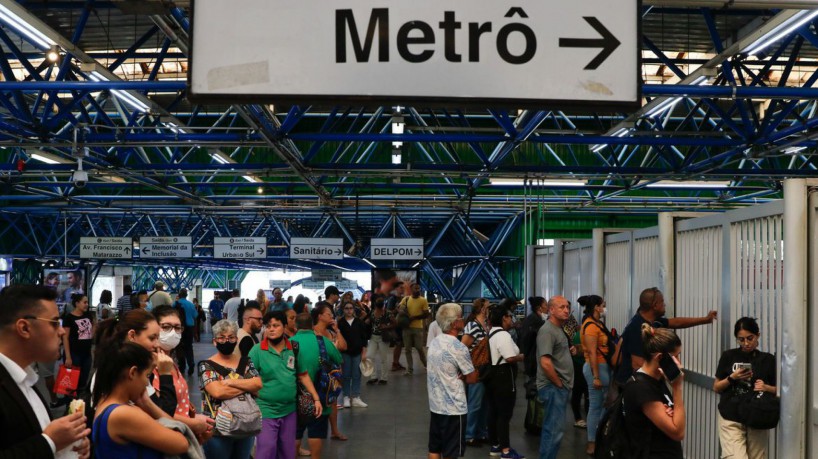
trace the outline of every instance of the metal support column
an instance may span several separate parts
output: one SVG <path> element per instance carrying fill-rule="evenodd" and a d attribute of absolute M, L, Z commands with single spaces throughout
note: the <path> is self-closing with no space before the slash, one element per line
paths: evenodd
<path fill-rule="evenodd" d="M 553 277 L 553 295 L 563 295 L 564 252 L 564 242 L 561 240 L 555 240 L 554 245 L 553 268 L 552 267 Z"/>
<path fill-rule="evenodd" d="M 592 281 L 592 289 L 591 293 L 605 297 L 605 233 L 603 229 L 599 228 L 594 228 L 592 234 L 592 268 L 593 272 Z"/>
<path fill-rule="evenodd" d="M 674 216 L 669 213 L 659 213 L 658 217 L 659 239 L 659 257 L 660 259 L 659 270 L 660 285 L 658 287 L 663 292 L 666 304 L 670 307 L 669 315 L 675 316 L 675 233 Z"/>
<path fill-rule="evenodd" d="M 526 246 L 525 265 L 525 288 L 524 303 L 526 306 L 526 315 L 532 311 L 529 311 L 530 305 L 527 299 L 535 296 L 536 268 L 536 248 L 539 246 L 533 245 Z"/>
<path fill-rule="evenodd" d="M 784 182 L 784 237 L 785 245 L 784 270 L 787 280 L 784 285 L 784 307 L 786 312 L 783 316 L 782 329 L 786 331 L 783 335 L 783 350 L 780 356 L 781 372 L 780 392 L 781 396 L 781 420 L 779 426 L 779 459 L 801 459 L 805 457 L 806 423 L 806 395 L 808 359 L 807 322 L 807 251 L 803 249 L 807 246 L 807 188 L 805 179 L 789 179 Z"/>

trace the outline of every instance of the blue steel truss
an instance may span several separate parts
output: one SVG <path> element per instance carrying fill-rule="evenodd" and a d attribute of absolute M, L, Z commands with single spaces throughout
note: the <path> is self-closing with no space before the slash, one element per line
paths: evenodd
<path fill-rule="evenodd" d="M 343 237 L 350 257 L 333 264 L 348 269 L 367 268 L 369 236 L 424 237 L 428 257 L 420 263 L 429 283 L 450 298 L 459 299 L 477 278 L 499 297 L 513 293 L 500 274 L 500 249 L 525 216 L 531 200 L 551 211 L 582 213 L 657 212 L 675 210 L 715 211 L 779 198 L 783 177 L 814 177 L 818 99 L 818 29 L 815 17 L 777 39 L 759 55 L 747 53 L 761 38 L 773 36 L 802 11 L 681 9 L 645 7 L 644 22 L 682 18 L 705 32 L 710 42 L 696 44 L 712 58 L 693 58 L 668 45 L 647 26 L 642 41 L 645 65 L 659 65 L 676 75 L 679 84 L 643 84 L 644 106 L 633 113 L 579 113 L 566 109 L 379 107 L 273 107 L 265 105 L 197 105 L 187 100 L 185 82 L 166 80 L 161 65 L 188 62 L 188 12 L 175 6 L 159 14 L 136 16 L 132 38 L 116 52 L 86 36 L 100 14 L 118 14 L 118 2 L 86 1 L 34 3 L 0 0 L 63 51 L 56 63 L 43 59 L 44 47 L 10 27 L 0 28 L 0 205 L 0 237 L 7 252 L 37 258 L 76 258 L 78 237 L 86 235 L 192 235 L 197 245 L 197 257 L 183 267 L 309 267 L 323 264 L 287 259 L 287 245 L 291 236 Z M 259 262 L 211 260 L 207 245 L 222 235 L 263 235 L 269 239 L 268 258 Z M 725 182 L 723 187 L 674 188 L 669 180 Z M 81 158 L 89 183 L 80 189 L 71 178 Z M 142 77 L 126 82 L 120 75 L 126 66 L 144 66 Z M 725 23 L 748 24 L 758 17 L 760 26 L 726 29 Z M 391 133 L 396 118 L 407 123 L 403 134 Z M 464 268 L 455 281 L 449 271 L 455 266 Z M 497 184 L 496 179 L 517 179 L 517 183 Z"/>

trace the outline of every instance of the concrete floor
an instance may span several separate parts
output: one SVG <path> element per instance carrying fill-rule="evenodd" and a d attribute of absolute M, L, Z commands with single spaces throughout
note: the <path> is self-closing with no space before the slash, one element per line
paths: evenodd
<path fill-rule="evenodd" d="M 405 377 L 402 372 L 391 372 L 387 386 L 370 386 L 362 384 L 361 397 L 369 406 L 365 408 L 342 409 L 339 413 L 339 430 L 350 438 L 345 442 L 327 439 L 322 457 L 338 459 L 382 458 L 391 459 L 426 458 L 427 454 L 429 415 L 426 384 L 426 374 L 415 354 L 415 375 Z M 521 384 L 512 422 L 511 444 L 516 450 L 530 459 L 538 456 L 539 437 L 525 435 L 523 424 L 526 407 Z M 568 408 L 565 435 L 558 458 L 563 459 L 589 457 L 584 454 L 587 431 L 573 427 L 573 418 Z M 194 353 L 197 361 L 210 357 L 216 351 L 208 337 L 203 336 L 202 343 L 194 343 Z M 191 400 L 197 408 L 201 406 L 201 397 L 196 377 L 189 378 Z M 488 458 L 489 447 L 467 448 L 465 458 Z M 405 366 L 405 355 L 400 360 Z"/>

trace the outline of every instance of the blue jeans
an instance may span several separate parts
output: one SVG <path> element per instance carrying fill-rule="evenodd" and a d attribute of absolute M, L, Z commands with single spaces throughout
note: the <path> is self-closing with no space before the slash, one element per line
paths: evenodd
<path fill-rule="evenodd" d="M 255 440 L 255 437 L 237 438 L 214 436 L 202 445 L 207 459 L 249 459 Z"/>
<path fill-rule="evenodd" d="M 488 438 L 487 417 L 488 412 L 484 396 L 485 392 L 485 385 L 479 382 L 474 384 L 467 384 L 468 413 L 467 418 L 467 424 L 465 437 L 467 440 Z"/>
<path fill-rule="evenodd" d="M 595 442 L 598 425 L 604 410 L 604 402 L 610 381 L 611 377 L 609 368 L 606 362 L 598 364 L 598 369 L 600 380 L 602 385 L 601 389 L 595 389 L 593 382 L 593 375 L 590 365 L 586 362 L 583 367 L 583 374 L 588 384 L 589 396 L 589 410 L 587 416 L 587 438 L 589 442 Z"/>
<path fill-rule="evenodd" d="M 553 385 L 549 385 L 537 390 L 539 399 L 544 404 L 544 415 L 539 452 L 539 459 L 556 459 L 563 436 L 566 422 L 565 415 L 569 399 L 571 394 L 571 390 L 566 388 L 559 388 Z"/>
<path fill-rule="evenodd" d="M 343 355 L 343 380 L 342 382 L 344 395 L 351 398 L 360 397 L 361 373 L 360 368 L 361 354 L 353 356 L 345 353 Z"/>

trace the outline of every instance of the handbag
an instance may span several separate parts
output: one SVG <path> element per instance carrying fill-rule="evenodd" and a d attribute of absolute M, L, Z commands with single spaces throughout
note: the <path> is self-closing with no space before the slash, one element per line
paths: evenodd
<path fill-rule="evenodd" d="M 55 380 L 54 391 L 57 394 L 72 396 L 74 396 L 78 388 L 81 370 L 77 367 L 68 367 L 63 364 L 60 364 L 58 372 Z"/>
<path fill-rule="evenodd" d="M 297 381 L 296 409 L 297 407 L 297 422 L 300 427 L 306 426 L 308 424 L 315 418 L 316 411 L 313 397 L 306 388 L 306 387 Z M 297 342 L 291 341 L 296 362 L 296 369 L 297 365 L 299 350 L 299 346 Z"/>
<path fill-rule="evenodd" d="M 334 363 L 329 359 L 323 337 L 316 335 L 319 349 L 319 371 L 317 377 L 318 383 L 316 388 L 319 398 L 324 406 L 332 405 L 337 399 L 342 390 L 342 371 L 340 365 Z"/>
<path fill-rule="evenodd" d="M 258 435 L 261 431 L 262 425 L 260 409 L 250 393 L 245 393 L 229 399 L 223 400 L 218 408 L 214 410 L 210 395 L 203 390 L 205 401 L 212 417 L 216 419 L 215 432 L 218 436 L 231 437 L 248 437 Z M 210 360 L 203 361 L 211 366 L 214 370 L 223 377 L 229 377 L 232 371 Z M 235 373 L 241 376 L 249 361 L 249 357 L 242 357 Z"/>
<path fill-rule="evenodd" d="M 780 399 L 774 394 L 762 391 L 760 392 L 752 392 L 749 397 L 744 398 L 744 403 L 738 404 L 738 415 L 739 421 L 746 426 L 754 429 L 765 430 L 773 429 L 777 426 L 780 416 Z"/>
<path fill-rule="evenodd" d="M 408 309 L 408 297 L 406 297 L 401 303 L 398 309 L 398 313 L 396 319 L 397 323 L 397 327 L 401 329 L 408 329 L 412 321 L 409 316 Z"/>

